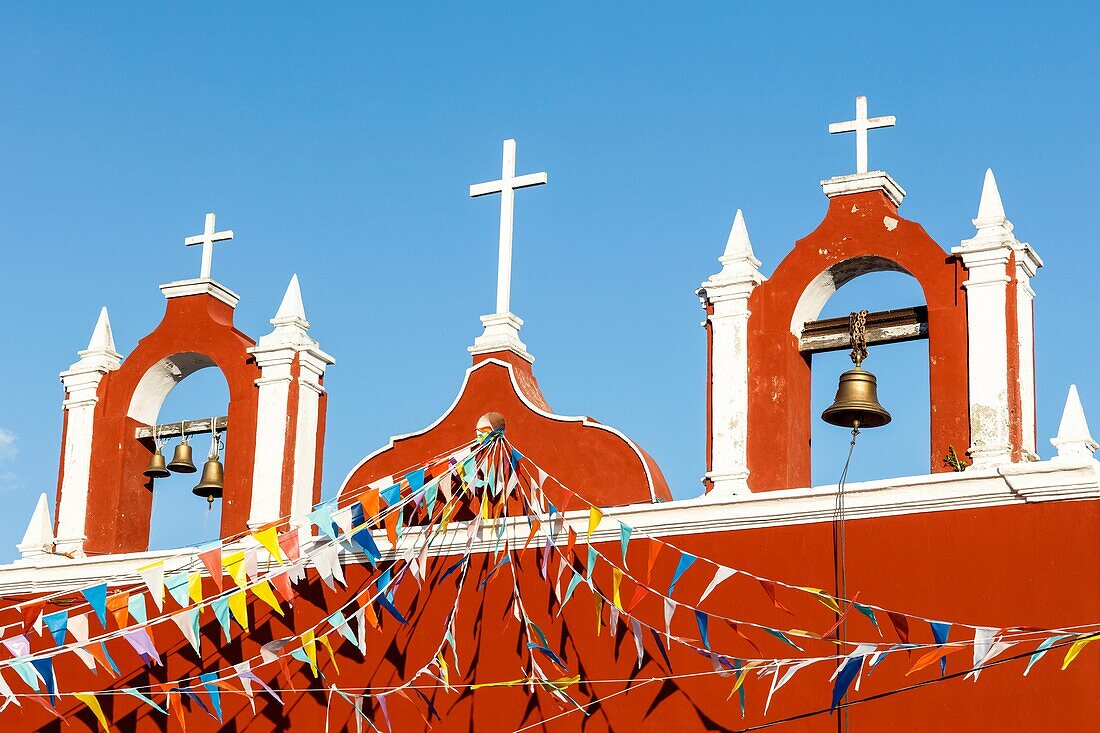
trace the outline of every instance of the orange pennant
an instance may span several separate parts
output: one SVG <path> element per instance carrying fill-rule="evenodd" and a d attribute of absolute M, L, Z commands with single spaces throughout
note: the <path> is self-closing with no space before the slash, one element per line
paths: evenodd
<path fill-rule="evenodd" d="M 129 601 L 129 592 L 120 592 L 106 598 L 106 608 L 113 616 L 119 629 L 123 629 L 128 625 L 129 619 L 128 603 Z"/>

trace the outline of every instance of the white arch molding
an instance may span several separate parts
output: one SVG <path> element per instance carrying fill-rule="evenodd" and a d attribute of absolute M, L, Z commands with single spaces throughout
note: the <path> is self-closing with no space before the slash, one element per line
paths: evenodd
<path fill-rule="evenodd" d="M 169 393 L 185 378 L 202 369 L 216 366 L 215 362 L 204 354 L 193 352 L 180 352 L 160 360 L 149 368 L 141 378 L 132 396 L 126 415 L 146 425 L 156 424 L 162 406 Z"/>
<path fill-rule="evenodd" d="M 800 338 L 807 322 L 817 320 L 829 299 L 844 285 L 861 276 L 876 272 L 899 272 L 913 277 L 924 294 L 920 281 L 901 265 L 887 258 L 873 255 L 865 255 L 837 262 L 827 268 L 809 282 L 799 298 L 793 311 L 789 330 L 796 338 Z M 924 299 L 927 304 L 926 294 Z"/>

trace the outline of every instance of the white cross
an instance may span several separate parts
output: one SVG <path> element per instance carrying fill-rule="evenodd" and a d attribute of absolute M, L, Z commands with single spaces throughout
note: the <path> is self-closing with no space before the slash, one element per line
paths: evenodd
<path fill-rule="evenodd" d="M 214 242 L 229 240 L 233 239 L 234 234 L 232 230 L 227 230 L 220 232 L 215 232 L 215 213 L 207 213 L 205 217 L 205 225 L 203 234 L 187 237 L 184 242 L 186 246 L 201 245 L 202 251 L 200 279 L 211 279 L 213 247 Z"/>
<path fill-rule="evenodd" d="M 867 118 L 867 98 L 863 96 L 856 96 L 856 116 L 854 120 L 829 124 L 829 132 L 833 134 L 851 132 L 856 132 L 856 159 L 857 173 L 866 173 L 868 169 L 868 130 L 872 129 L 895 126 L 896 120 L 895 116 L 884 116 L 872 118 Z"/>
<path fill-rule="evenodd" d="M 496 193 L 501 193 L 501 205 L 499 239 L 497 292 L 496 314 L 510 313 L 510 288 L 515 190 L 528 187 L 547 184 L 547 173 L 543 172 L 522 175 L 517 177 L 515 173 L 516 159 L 516 141 L 508 138 L 503 144 L 502 176 L 500 180 L 470 185 L 471 198 Z"/>

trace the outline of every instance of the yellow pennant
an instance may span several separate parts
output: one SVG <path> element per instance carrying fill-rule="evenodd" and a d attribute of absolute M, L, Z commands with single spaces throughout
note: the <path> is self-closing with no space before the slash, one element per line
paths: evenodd
<path fill-rule="evenodd" d="M 831 610 L 838 614 L 842 614 L 842 610 L 835 599 L 821 589 L 806 587 L 801 587 L 800 589 L 814 594 L 821 603 Z"/>
<path fill-rule="evenodd" d="M 543 682 L 543 686 L 547 688 L 551 688 L 558 691 L 564 691 L 569 687 L 579 682 L 580 678 L 580 674 L 570 677 L 565 677 L 554 680 L 547 680 Z"/>
<path fill-rule="evenodd" d="M 248 623 L 246 599 L 246 594 L 243 590 L 232 593 L 228 598 L 228 607 L 233 617 L 246 632 L 249 628 Z"/>
<path fill-rule="evenodd" d="M 1065 670 L 1069 665 L 1078 655 L 1083 650 L 1084 646 L 1100 637 L 1100 636 L 1094 633 L 1078 639 L 1071 645 L 1064 659 L 1061 669 Z"/>
<path fill-rule="evenodd" d="M 82 702 L 92 711 L 99 723 L 102 729 L 106 733 L 109 729 L 101 706 L 94 694 L 88 693 L 73 693 L 74 697 Z"/>
<path fill-rule="evenodd" d="M 327 650 L 333 666 L 337 674 L 339 674 L 339 670 L 333 648 L 327 634 L 317 638 L 317 641 L 324 645 Z"/>
<path fill-rule="evenodd" d="M 197 604 L 201 603 L 203 599 L 202 588 L 202 576 L 200 572 L 193 572 L 188 575 L 188 594 L 190 599 Z"/>
<path fill-rule="evenodd" d="M 613 602 L 616 608 L 621 611 L 623 610 L 620 598 L 620 586 L 623 575 L 623 571 L 616 566 L 613 570 Z"/>
<path fill-rule="evenodd" d="M 587 533 L 587 537 L 589 540 L 596 529 L 602 520 L 603 514 L 599 509 L 593 506 L 590 509 Z"/>
<path fill-rule="evenodd" d="M 253 537 L 259 542 L 280 565 L 284 564 L 282 554 L 278 542 L 277 529 L 273 526 L 254 533 Z"/>
<path fill-rule="evenodd" d="M 245 557 L 243 550 L 224 556 L 222 563 L 223 567 L 232 578 L 239 588 L 244 588 L 247 584 Z"/>
<path fill-rule="evenodd" d="M 449 680 L 448 665 L 447 665 L 442 652 L 437 655 L 436 661 L 440 671 L 442 680 L 446 689 L 450 690 Z"/>
<path fill-rule="evenodd" d="M 315 679 L 317 676 L 317 658 L 315 644 L 315 635 L 312 629 L 301 634 L 302 647 L 304 652 L 309 660 L 310 668 Z"/>
<path fill-rule="evenodd" d="M 595 598 L 595 604 L 597 620 L 597 636 L 600 636 L 602 631 L 602 615 L 603 597 L 598 595 Z"/>
<path fill-rule="evenodd" d="M 252 588 L 252 592 L 261 600 L 271 607 L 281 617 L 284 613 L 278 600 L 274 594 L 272 587 L 267 580 L 262 580 Z"/>

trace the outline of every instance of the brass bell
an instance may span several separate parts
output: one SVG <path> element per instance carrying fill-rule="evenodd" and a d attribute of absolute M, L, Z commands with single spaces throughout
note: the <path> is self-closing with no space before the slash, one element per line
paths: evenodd
<path fill-rule="evenodd" d="M 877 381 L 874 375 L 857 364 L 853 369 L 845 372 L 840 376 L 838 389 L 833 404 L 822 413 L 821 418 L 829 424 L 852 429 L 881 427 L 891 421 L 890 413 L 879 403 L 877 392 Z"/>
<path fill-rule="evenodd" d="M 144 470 L 143 475 L 150 478 L 164 478 L 169 476 L 170 472 L 166 467 L 165 458 L 159 446 L 152 455 L 148 467 Z"/>
<path fill-rule="evenodd" d="M 192 490 L 196 496 L 205 497 L 211 505 L 215 498 L 221 498 L 223 494 L 224 471 L 223 466 L 216 454 L 210 456 L 204 465 L 200 481 Z"/>
<path fill-rule="evenodd" d="M 183 441 L 176 446 L 172 461 L 167 465 L 168 470 L 178 473 L 194 473 L 197 469 L 192 459 L 192 448 L 185 438 Z"/>

